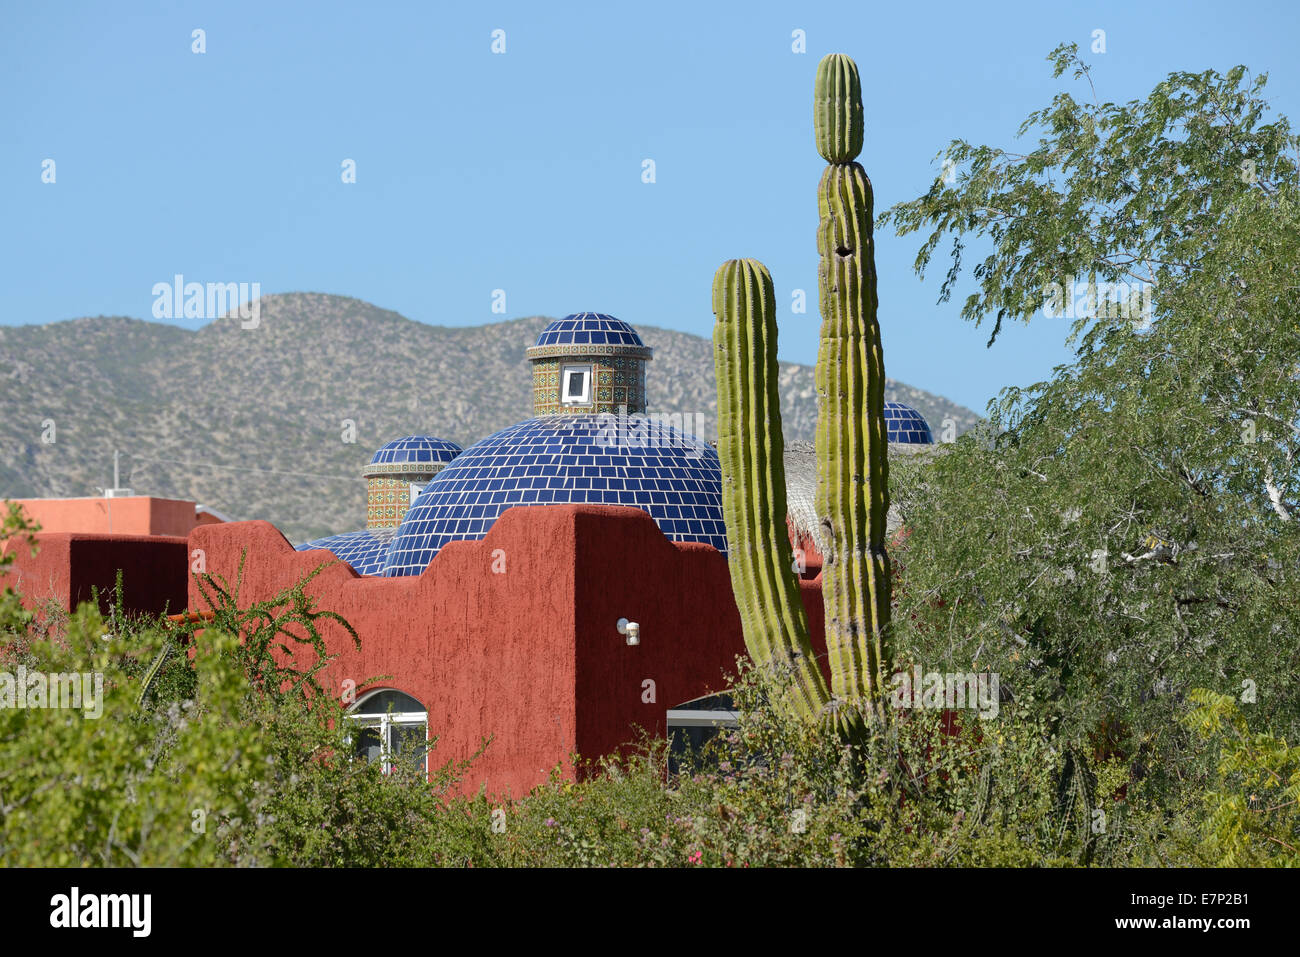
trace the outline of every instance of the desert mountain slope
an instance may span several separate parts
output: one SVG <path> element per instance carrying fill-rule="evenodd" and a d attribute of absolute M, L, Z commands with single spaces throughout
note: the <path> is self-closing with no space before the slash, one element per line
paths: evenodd
<path fill-rule="evenodd" d="M 235 518 L 272 520 L 294 541 L 364 525 L 365 489 L 359 473 L 375 448 L 398 435 L 436 434 L 466 445 L 531 415 L 531 381 L 524 351 L 549 319 L 540 316 L 474 327 L 432 327 L 356 299 L 322 294 L 296 293 L 262 297 L 258 328 L 245 329 L 235 315 L 194 330 L 123 317 L 84 318 L 38 326 L 0 327 L 0 497 L 92 495 L 112 482 L 112 451 L 122 451 L 122 483 L 143 494 L 196 499 Z M 711 342 L 705 338 L 634 323 L 655 354 L 647 375 L 651 411 L 705 413 L 712 438 L 716 411 Z M 812 439 L 816 415 L 812 367 L 783 363 L 781 387 L 785 432 L 790 439 Z M 946 417 L 962 432 L 979 420 L 973 412 L 927 392 L 890 380 L 886 396 L 920 409 L 937 433 Z"/>

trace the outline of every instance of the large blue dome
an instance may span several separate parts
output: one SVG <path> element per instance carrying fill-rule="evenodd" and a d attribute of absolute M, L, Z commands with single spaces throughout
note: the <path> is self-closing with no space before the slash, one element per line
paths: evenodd
<path fill-rule="evenodd" d="M 584 312 L 557 319 L 548 324 L 539 335 L 534 347 L 565 345 L 614 345 L 644 347 L 643 341 L 631 325 L 613 316 L 598 313 Z"/>
<path fill-rule="evenodd" d="M 385 527 L 333 535 L 296 546 L 297 551 L 324 549 L 331 551 L 337 558 L 349 564 L 359 575 L 377 575 L 381 573 L 388 549 L 398 529 L 394 527 Z"/>
<path fill-rule="evenodd" d="M 620 419 L 605 415 L 549 415 L 520 422 L 469 447 L 434 477 L 407 513 L 389 550 L 383 573 L 390 576 L 419 575 L 447 541 L 482 539 L 502 512 L 515 505 L 575 504 L 580 503 L 636 506 L 648 512 L 671 541 L 708 543 L 726 554 L 726 535 L 721 502 L 721 472 L 716 451 L 706 442 L 665 425 L 656 428 L 647 436 L 637 434 L 638 416 L 626 417 L 627 431 L 622 434 L 612 425 Z"/>
<path fill-rule="evenodd" d="M 907 444 L 933 444 L 932 432 L 925 418 L 916 410 L 902 403 L 885 401 L 884 412 L 889 442 Z"/>

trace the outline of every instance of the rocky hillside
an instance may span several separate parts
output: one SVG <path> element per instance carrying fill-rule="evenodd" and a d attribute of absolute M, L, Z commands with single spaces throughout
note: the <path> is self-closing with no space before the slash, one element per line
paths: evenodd
<path fill-rule="evenodd" d="M 433 433 L 466 445 L 531 414 L 531 382 L 523 351 L 549 319 L 538 316 L 472 328 L 424 325 L 359 300 L 323 294 L 288 294 L 262 297 L 259 327 L 245 330 L 237 317 L 221 318 L 195 331 L 123 317 L 86 318 L 35 326 L 0 327 L 0 497 L 88 496 L 112 483 L 112 451 L 122 451 L 122 483 L 143 494 L 195 499 L 237 519 L 269 519 L 295 541 L 364 525 L 365 491 L 359 472 L 375 448 L 391 438 L 414 433 Z M 656 353 L 647 373 L 651 410 L 706 413 L 711 438 L 716 405 L 710 340 L 637 323 L 638 330 Z M 786 433 L 792 439 L 812 439 L 816 414 L 812 367 L 785 363 L 782 368 L 782 402 Z M 937 433 L 945 417 L 962 433 L 979 419 L 972 411 L 915 388 L 890 380 L 886 395 L 920 409 Z"/>

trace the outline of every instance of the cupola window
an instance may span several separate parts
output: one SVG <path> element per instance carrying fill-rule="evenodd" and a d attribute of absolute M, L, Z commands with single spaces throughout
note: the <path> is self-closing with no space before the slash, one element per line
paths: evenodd
<path fill-rule="evenodd" d="M 563 365 L 561 378 L 562 384 L 562 401 L 564 405 L 591 405 L 591 391 L 592 365 Z"/>

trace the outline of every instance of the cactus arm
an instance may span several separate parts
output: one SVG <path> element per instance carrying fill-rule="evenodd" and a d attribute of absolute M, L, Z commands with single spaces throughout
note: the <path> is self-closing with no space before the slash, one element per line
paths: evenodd
<path fill-rule="evenodd" d="M 747 649 L 755 663 L 764 668 L 791 671 L 791 703 L 798 714 L 815 721 L 829 701 L 827 687 L 813 655 L 807 619 L 793 571 L 793 554 L 786 527 L 787 508 L 776 350 L 777 329 L 774 290 L 768 270 L 757 260 L 729 260 L 716 271 L 713 289 L 715 367 L 718 391 L 718 450 L 723 476 L 723 507 L 728 536 L 728 563 Z"/>

